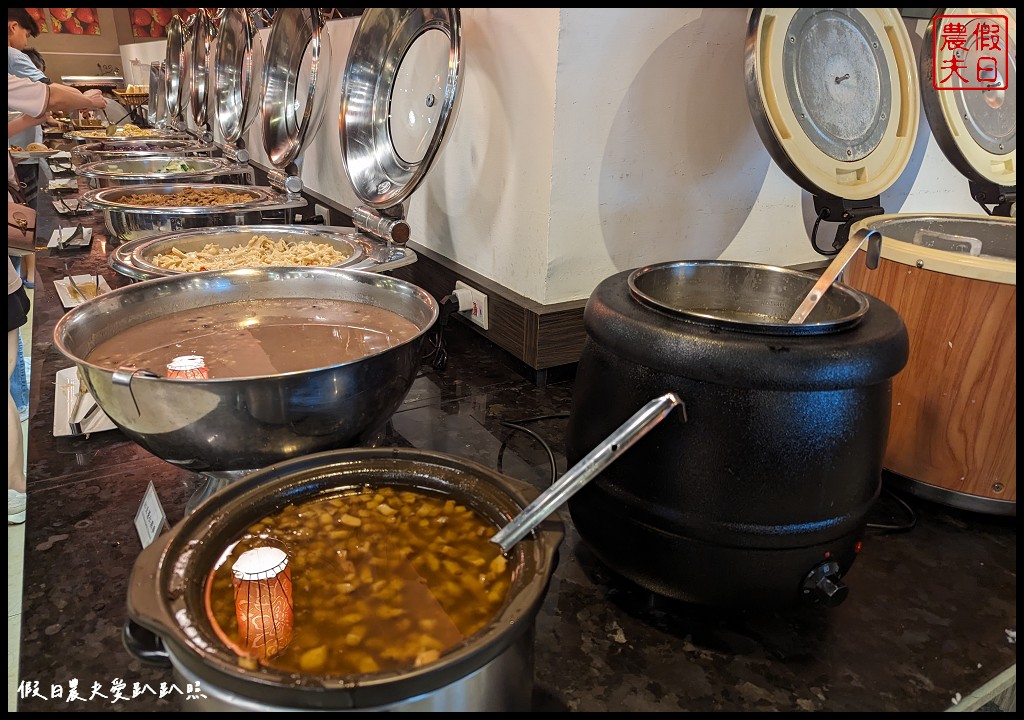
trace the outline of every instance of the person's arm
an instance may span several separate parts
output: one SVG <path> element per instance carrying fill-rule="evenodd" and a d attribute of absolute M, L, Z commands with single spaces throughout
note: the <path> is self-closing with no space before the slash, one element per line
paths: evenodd
<path fill-rule="evenodd" d="M 84 93 L 74 88 L 57 83 L 47 85 L 49 96 L 46 107 L 48 111 L 60 111 L 65 112 L 84 109 L 103 109 L 106 105 L 106 100 L 99 89 L 88 90 Z"/>
<path fill-rule="evenodd" d="M 36 117 L 24 114 L 8 122 L 8 134 L 9 138 L 29 128 L 48 122 L 53 120 L 48 112 L 42 116 Z"/>
<path fill-rule="evenodd" d="M 12 48 L 9 48 L 8 57 L 8 72 L 17 76 L 27 78 L 36 81 L 44 81 L 49 83 L 49 79 L 46 76 L 31 60 L 24 52 L 14 52 Z"/>

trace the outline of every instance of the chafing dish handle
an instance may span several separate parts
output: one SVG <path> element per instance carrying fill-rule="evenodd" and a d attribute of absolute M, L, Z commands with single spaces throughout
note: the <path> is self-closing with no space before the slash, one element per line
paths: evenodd
<path fill-rule="evenodd" d="M 370 208 L 361 206 L 354 209 L 352 213 L 352 220 L 354 226 L 370 235 L 383 241 L 400 245 L 405 245 L 410 238 L 410 228 L 407 222 L 402 218 L 389 218 L 380 215 Z"/>
<path fill-rule="evenodd" d="M 126 650 L 132 655 L 148 665 L 168 668 L 172 666 L 169 656 L 159 635 L 145 628 L 132 620 L 127 620 L 122 629 L 122 641 Z"/>

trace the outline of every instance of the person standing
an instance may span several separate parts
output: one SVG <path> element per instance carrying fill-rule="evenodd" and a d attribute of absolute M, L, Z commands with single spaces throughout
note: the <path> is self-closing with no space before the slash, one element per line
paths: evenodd
<path fill-rule="evenodd" d="M 24 440 L 19 413 L 11 391 L 11 379 L 17 360 L 17 345 L 20 334 L 19 330 L 27 321 L 31 305 L 20 275 L 8 256 L 8 523 L 24 523 L 26 512 L 26 488 Z M 106 103 L 99 90 L 83 93 L 73 88 L 58 84 L 48 85 L 8 73 L 8 108 L 23 113 L 19 121 L 26 123 L 33 120 L 41 123 L 48 111 L 68 111 L 93 107 L 105 107 Z M 9 202 L 13 199 L 9 188 Z"/>
<path fill-rule="evenodd" d="M 38 36 L 40 29 L 35 19 L 24 8 L 9 8 L 8 13 L 8 72 L 13 75 L 49 84 L 50 80 L 45 73 L 25 51 L 30 39 Z M 39 183 L 38 177 L 40 168 L 38 160 L 32 158 L 21 161 L 15 168 L 16 180 L 19 184 L 26 203 L 34 207 Z M 32 143 L 42 143 L 43 137 L 42 126 L 37 124 L 11 136 L 9 133 L 9 144 L 26 148 Z M 34 269 L 34 260 L 31 254 L 15 260 L 15 264 L 28 288 L 33 287 Z"/>

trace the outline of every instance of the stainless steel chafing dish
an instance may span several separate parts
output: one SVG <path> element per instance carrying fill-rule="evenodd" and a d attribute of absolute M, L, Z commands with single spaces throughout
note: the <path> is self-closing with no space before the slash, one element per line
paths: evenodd
<path fill-rule="evenodd" d="M 222 158 L 155 155 L 141 158 L 107 159 L 78 166 L 75 170 L 76 174 L 90 179 L 93 187 L 104 188 L 162 182 L 192 182 L 207 183 L 219 178 L 225 181 L 238 182 L 252 179 L 252 170 L 249 166 L 236 164 Z"/>
<path fill-rule="evenodd" d="M 167 129 L 143 128 L 132 131 L 140 134 L 131 135 L 126 133 L 123 126 L 119 126 L 116 134 L 112 136 L 107 136 L 105 128 L 101 127 L 89 129 L 82 129 L 74 130 L 64 133 L 63 137 L 67 140 L 74 140 L 80 142 L 113 141 L 121 140 L 128 141 L 144 141 L 158 139 L 191 139 L 191 136 L 184 132 Z"/>
<path fill-rule="evenodd" d="M 199 251 L 211 243 L 227 249 L 247 244 L 255 235 L 263 235 L 276 242 L 282 240 L 290 243 L 311 242 L 330 245 L 336 251 L 347 254 L 347 258 L 333 267 L 381 272 L 391 270 L 415 262 L 417 256 L 409 249 L 391 247 L 349 228 L 326 226 L 267 225 L 258 225 L 205 228 L 168 233 L 126 242 L 111 253 L 108 263 L 112 269 L 134 280 L 144 280 L 180 274 L 184 271 L 165 268 L 157 264 L 157 256 L 168 253 L 175 249 L 185 253 Z"/>
<path fill-rule="evenodd" d="M 104 161 L 117 161 L 162 156 L 166 157 L 213 156 L 216 146 L 211 143 L 204 143 L 193 140 L 171 139 L 131 138 L 131 140 L 117 139 L 112 142 L 96 142 L 77 145 L 70 149 L 71 165 L 76 168 L 84 164 Z"/>
<path fill-rule="evenodd" d="M 272 188 L 255 186 L 211 183 L 202 185 L 204 189 L 218 189 L 247 195 L 251 200 L 232 204 L 211 206 L 143 206 L 126 204 L 121 200 L 125 195 L 137 193 L 180 194 L 183 190 L 181 183 L 136 185 L 97 189 L 86 192 L 81 199 L 81 204 L 103 212 L 106 228 L 113 243 L 117 244 L 162 233 L 198 228 L 234 225 L 257 225 L 263 221 L 263 212 L 283 210 L 287 213 L 307 204 L 301 196 L 283 194 Z"/>

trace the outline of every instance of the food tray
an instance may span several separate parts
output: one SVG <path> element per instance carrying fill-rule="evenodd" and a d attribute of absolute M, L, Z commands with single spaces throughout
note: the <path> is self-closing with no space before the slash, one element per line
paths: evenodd
<path fill-rule="evenodd" d="M 127 108 L 136 108 L 148 102 L 149 96 L 148 92 L 139 93 L 133 92 L 129 92 L 115 89 L 113 92 L 121 104 Z"/>

